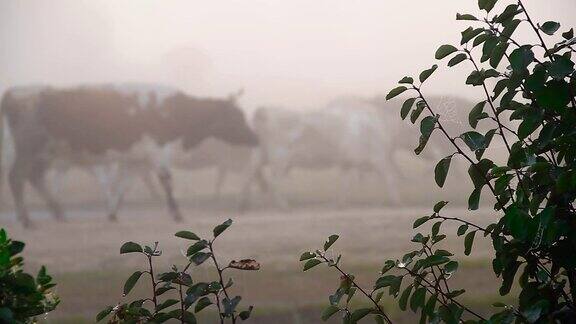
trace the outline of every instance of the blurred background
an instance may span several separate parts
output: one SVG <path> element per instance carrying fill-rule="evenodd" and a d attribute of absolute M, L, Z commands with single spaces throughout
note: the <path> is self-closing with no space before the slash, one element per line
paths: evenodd
<path fill-rule="evenodd" d="M 159 184 L 153 179 L 151 186 L 137 181 L 127 192 L 116 224 L 106 220 L 106 198 L 93 174 L 79 167 L 63 173 L 47 173 L 67 213 L 68 221 L 60 224 L 50 218 L 43 202 L 32 191 L 26 200 L 36 227 L 31 231 L 18 224 L 7 184 L 3 184 L 0 223 L 16 239 L 26 241 L 27 266 L 33 271 L 44 263 L 55 275 L 62 306 L 43 320 L 48 323 L 90 323 L 104 306 L 122 301 L 122 281 L 145 260 L 118 255 L 118 249 L 125 240 L 147 243 L 158 241 L 164 252 L 162 268 L 182 261 L 185 244 L 172 235 L 183 228 L 207 235 L 215 225 L 231 217 L 236 222 L 217 245 L 224 259 L 254 258 L 262 263 L 262 271 L 236 274 L 237 289 L 247 303 L 256 305 L 254 323 L 319 323 L 319 314 L 340 278 L 324 269 L 302 275 L 298 259 L 302 251 L 319 246 L 327 235 L 337 232 L 342 237 L 335 248 L 346 257 L 343 266 L 367 284 L 378 272 L 382 260 L 400 255 L 410 247 L 413 219 L 427 214 L 438 200 L 451 200 L 449 213 L 465 217 L 469 186 L 465 168 L 456 161 L 445 187 L 440 189 L 434 184 L 433 169 L 436 162 L 450 152 L 445 143 L 435 137 L 427 150 L 441 153 L 418 157 L 412 152 L 418 142 L 418 128 L 398 118 L 402 101 L 383 102 L 383 97 L 404 75 L 414 75 L 436 63 L 432 56 L 439 45 L 447 43 L 457 44 L 467 23 L 455 21 L 456 13 L 476 12 L 477 1 L 445 0 L 440 1 L 262 0 L 245 1 L 39 0 L 1 0 L 0 5 L 0 94 L 14 87 L 35 85 L 61 88 L 95 84 L 146 84 L 178 89 L 192 96 L 224 98 L 243 88 L 237 103 L 250 127 L 254 128 L 254 116 L 260 107 L 274 107 L 306 116 L 341 103 L 367 103 L 376 110 L 381 125 L 398 125 L 394 132 L 381 132 L 395 151 L 383 149 L 381 154 L 390 156 L 394 167 L 385 167 L 385 173 L 397 183 L 392 187 L 371 172 L 359 172 L 350 179 L 338 167 L 312 168 L 290 167 L 287 174 L 266 173 L 286 204 L 279 203 L 254 187 L 249 208 L 240 211 L 242 189 L 248 172 L 246 167 L 231 168 L 218 191 L 219 163 L 208 163 L 195 169 L 177 168 L 173 169 L 174 191 L 185 221 L 175 224 L 166 211 Z M 462 64 L 453 69 L 441 68 L 434 74 L 424 90 L 454 133 L 467 128 L 467 113 L 484 95 L 477 89 L 462 84 L 471 67 Z M 479 275 L 453 279 L 457 284 L 477 289 L 467 302 L 484 307 L 497 283 L 484 266 L 490 263 L 489 251 L 464 258 L 462 264 Z M 525 2 L 535 21 L 558 20 L 565 28 L 574 22 L 575 0 L 531 1 Z M 245 161 L 250 154 L 209 139 L 189 153 L 195 157 L 211 156 L 216 149 L 220 160 Z M 468 216 L 479 222 L 491 222 L 491 201 L 483 201 L 481 210 Z M 214 274 L 200 266 L 195 275 L 207 278 Z M 531 42 L 532 34 L 521 29 L 518 37 Z M 462 241 L 447 240 L 458 251 L 463 252 Z M 489 154 L 497 159 L 499 145 Z M 136 294 L 147 289 L 143 283 Z"/>

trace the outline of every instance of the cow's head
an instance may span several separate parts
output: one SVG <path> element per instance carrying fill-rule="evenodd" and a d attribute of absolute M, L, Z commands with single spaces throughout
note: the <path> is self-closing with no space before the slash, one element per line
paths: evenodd
<path fill-rule="evenodd" d="M 248 125 L 244 112 L 237 106 L 237 94 L 224 99 L 206 98 L 196 98 L 180 93 L 165 100 L 164 105 L 167 112 L 165 120 L 169 123 L 170 138 L 183 137 L 185 147 L 192 147 L 209 137 L 213 137 L 231 144 L 253 146 L 258 145 L 258 140 L 256 135 Z"/>
<path fill-rule="evenodd" d="M 222 100 L 218 99 L 212 100 L 210 104 L 210 108 L 213 112 L 210 126 L 209 124 L 210 135 L 221 140 L 234 144 L 252 146 L 258 145 L 258 139 L 255 133 L 249 126 L 245 114 L 238 106 L 237 102 L 243 91 L 241 90 L 236 93 L 231 95 L 226 99 Z"/>

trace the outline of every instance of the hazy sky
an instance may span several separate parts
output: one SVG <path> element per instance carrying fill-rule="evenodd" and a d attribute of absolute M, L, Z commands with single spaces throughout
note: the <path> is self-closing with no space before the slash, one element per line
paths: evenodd
<path fill-rule="evenodd" d="M 467 23 L 454 21 L 456 12 L 474 12 L 476 0 L 414 0 L 410 1 L 368 0 L 213 0 L 0 0 L 0 91 L 9 86 L 34 83 L 68 85 L 81 83 L 138 81 L 166 83 L 177 86 L 193 94 L 221 96 L 241 88 L 245 89 L 244 105 L 249 109 L 262 104 L 279 104 L 305 108 L 322 105 L 332 97 L 342 95 L 373 95 L 386 92 L 399 78 L 408 73 L 414 73 L 435 63 L 433 55 L 438 45 L 449 42 L 456 43 Z M 562 23 L 564 27 L 575 26 L 576 0 L 524 0 L 536 20 L 543 21 L 554 19 Z M 455 84 L 469 67 L 464 66 L 451 73 L 442 72 L 435 76 L 430 92 L 472 96 L 474 90 Z"/>

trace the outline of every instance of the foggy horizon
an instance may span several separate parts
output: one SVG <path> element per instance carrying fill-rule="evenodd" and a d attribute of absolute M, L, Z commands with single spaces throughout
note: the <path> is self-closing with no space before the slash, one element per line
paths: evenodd
<path fill-rule="evenodd" d="M 229 2 L 165 1 L 43 1 L 3 1 L 0 5 L 0 92 L 17 85 L 42 84 L 65 86 L 90 83 L 146 82 L 171 85 L 197 96 L 224 96 L 241 88 L 246 91 L 241 105 L 249 111 L 260 105 L 282 105 L 298 109 L 318 108 L 335 97 L 349 95 L 371 96 L 382 95 L 407 72 L 415 75 L 436 62 L 433 57 L 435 49 L 441 44 L 459 42 L 460 32 L 468 26 L 467 22 L 455 21 L 455 14 L 474 11 L 475 1 L 464 2 L 453 0 L 439 2 L 407 1 L 395 3 L 380 1 L 290 1 L 233 1 Z M 565 26 L 570 22 L 569 13 L 576 11 L 575 0 L 554 1 L 554 6 L 542 1 L 530 1 L 526 4 L 537 22 L 556 19 Z M 444 68 L 434 77 L 449 80 L 435 82 L 427 91 L 433 94 L 450 94 L 458 81 L 458 95 L 472 99 L 478 94 L 475 88 L 464 86 L 462 79 L 470 68 L 462 64 L 454 72 Z M 411 64 L 397 64 L 401 59 Z M 415 70 L 406 70 L 407 65 Z"/>

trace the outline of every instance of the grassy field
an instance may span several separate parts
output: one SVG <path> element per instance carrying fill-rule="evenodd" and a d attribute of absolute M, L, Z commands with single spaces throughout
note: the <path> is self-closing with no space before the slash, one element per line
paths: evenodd
<path fill-rule="evenodd" d="M 60 307 L 43 320 L 47 323 L 91 323 L 101 308 L 121 302 L 123 281 L 134 271 L 144 266 L 144 259 L 136 255 L 119 256 L 119 247 L 127 240 L 145 243 L 159 242 L 163 253 L 158 265 L 160 271 L 174 264 L 183 264 L 186 242 L 172 235 L 179 230 L 188 229 L 202 235 L 209 235 L 213 226 L 231 217 L 236 223 L 218 240 L 216 250 L 223 262 L 243 258 L 254 258 L 263 265 L 259 272 L 230 272 L 236 283 L 234 291 L 243 296 L 242 306 L 255 305 L 253 323 L 318 323 L 320 310 L 327 305 L 327 297 L 338 285 L 340 275 L 319 267 L 303 274 L 298 258 L 303 251 L 320 247 L 327 236 L 337 232 L 341 237 L 333 249 L 343 255 L 343 267 L 368 286 L 375 279 L 384 259 L 399 257 L 411 247 L 412 222 L 417 217 L 429 214 L 434 201 L 447 198 L 454 200 L 447 213 L 454 216 L 467 217 L 485 225 L 494 219 L 489 207 L 471 215 L 461 204 L 466 198 L 459 189 L 463 183 L 453 178 L 445 193 L 440 194 L 429 180 L 405 180 L 406 185 L 398 189 L 406 199 L 402 206 L 391 206 L 377 180 L 367 179 L 358 182 L 350 191 L 352 196 L 348 205 L 337 208 L 332 198 L 337 191 L 337 174 L 332 171 L 317 175 L 298 172 L 285 180 L 282 189 L 292 202 L 292 208 L 280 211 L 262 197 L 257 199 L 252 210 L 241 214 L 236 210 L 238 179 L 233 178 L 220 201 L 210 196 L 212 174 L 207 171 L 190 177 L 178 177 L 178 191 L 186 217 L 183 223 L 175 223 L 170 219 L 161 203 L 148 201 L 145 189 L 137 186 L 132 192 L 117 224 L 105 221 L 104 208 L 91 179 L 78 172 L 71 174 L 72 181 L 63 188 L 69 219 L 66 223 L 52 222 L 33 196 L 33 215 L 37 220 L 35 230 L 24 230 L 14 220 L 13 211 L 9 208 L 0 214 L 0 220 L 12 237 L 26 242 L 25 256 L 28 270 L 36 271 L 41 264 L 46 264 L 58 283 L 57 293 L 63 299 Z M 496 299 L 498 281 L 490 272 L 490 242 L 478 236 L 472 257 L 461 257 L 461 271 L 451 279 L 451 285 L 472 290 L 462 297 L 463 301 L 484 310 Z M 399 313 L 390 297 L 385 306 L 399 322 L 412 323 L 413 314 Z M 193 270 L 193 278 L 214 278 L 214 272 L 203 266 Z M 463 242 L 454 236 L 445 243 L 452 250 L 462 256 Z M 133 293 L 135 297 L 151 288 L 143 280 Z M 449 224 L 442 229 L 449 233 L 456 233 L 457 224 Z M 214 314 L 207 311 L 208 323 L 213 322 Z M 431 188 L 424 193 L 421 188 Z"/>

